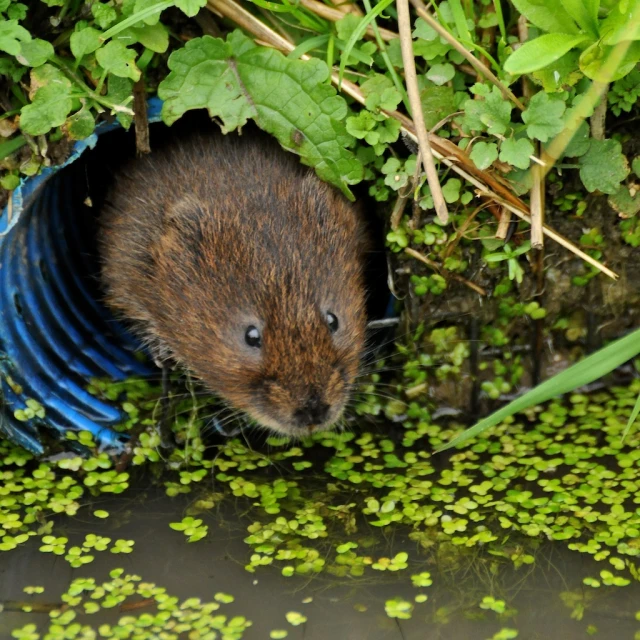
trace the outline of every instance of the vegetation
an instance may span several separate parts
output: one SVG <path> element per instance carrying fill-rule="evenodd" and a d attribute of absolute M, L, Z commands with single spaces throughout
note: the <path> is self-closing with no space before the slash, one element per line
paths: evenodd
<path fill-rule="evenodd" d="M 176 411 L 174 430 L 180 446 L 165 461 L 155 429 L 158 388 L 134 378 L 121 385 L 94 380 L 91 391 L 119 404 L 130 418 L 120 428 L 133 434 L 131 457 L 117 461 L 96 449 L 89 433 L 68 434 L 88 455 L 43 461 L 0 441 L 0 554 L 34 545 L 79 570 L 103 554 L 134 554 L 140 541 L 103 535 L 102 521 L 111 517 L 96 500 L 103 494 L 127 494 L 135 468 L 144 468 L 172 496 L 191 495 L 188 512 L 169 519 L 177 544 L 197 544 L 209 535 L 207 515 L 233 500 L 246 512 L 246 571 L 276 569 L 285 577 L 325 575 L 357 581 L 393 573 L 416 591 L 387 601 L 383 611 L 400 624 L 426 608 L 437 581 L 472 562 L 490 576 L 506 565 L 524 573 L 536 564 L 544 539 L 599 562 L 580 588 L 562 595 L 575 620 L 583 618 L 593 591 L 640 581 L 639 432 L 628 428 L 640 409 L 638 380 L 590 395 L 576 393 L 563 400 L 550 399 L 605 374 L 640 353 L 637 331 L 581 362 L 463 435 L 463 423 L 436 419 L 437 404 L 457 408 L 473 395 L 485 409 L 594 349 L 592 324 L 600 326 L 595 347 L 639 326 L 640 301 L 633 250 L 640 246 L 640 156 L 636 129 L 640 91 L 640 1 L 448 0 L 426 6 L 419 0 L 380 1 L 338 5 L 310 0 L 108 0 L 41 0 L 29 3 L 0 0 L 0 201 L 11 205 L 21 181 L 66 159 L 74 142 L 91 136 L 102 122 L 116 118 L 125 129 L 134 125 L 141 145 L 147 124 L 139 103 L 156 94 L 163 100 L 162 118 L 169 125 L 192 109 L 207 109 L 227 133 L 253 120 L 350 198 L 360 184 L 384 217 L 394 291 L 405 298 L 403 325 L 391 354 L 368 371 L 347 426 L 358 424 L 355 432 L 320 434 L 298 443 L 269 439 L 267 454 L 234 437 L 208 451 L 205 398 L 187 399 Z M 15 638 L 159 637 L 242 638 L 252 617 L 221 614 L 233 596 L 220 592 L 210 601 L 182 600 L 118 567 L 102 580 L 77 576 L 51 611 L 48 624 L 28 624 L 12 633 Z M 490 580 L 486 592 L 467 603 L 469 616 L 493 616 L 501 623 L 493 638 L 516 638 L 508 597 Z M 65 517 L 79 514 L 95 523 L 95 532 L 76 540 L 64 530 Z M 537 346 L 550 343 L 555 358 L 532 374 L 531 329 Z M 414 550 L 392 551 L 377 530 L 407 533 Z M 283 638 L 307 617 L 292 610 L 270 637 Z M 117 607 L 125 614 L 114 624 L 92 625 L 91 615 Z M 41 415 L 45 409 L 32 400 L 16 419 Z M 384 432 L 362 426 L 374 417 L 394 424 Z M 445 461 L 431 453 L 452 443 L 460 446 Z M 471 323 L 443 312 L 444 299 Z M 595 321 L 576 302 L 601 308 Z M 629 273 L 604 293 L 603 283 Z M 449 612 L 436 611 L 431 619 L 442 622 Z M 43 598 L 37 585 L 26 595 Z"/>

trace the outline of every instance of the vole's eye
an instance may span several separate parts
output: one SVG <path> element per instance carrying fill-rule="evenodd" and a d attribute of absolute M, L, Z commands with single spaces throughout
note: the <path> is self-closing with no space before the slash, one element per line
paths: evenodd
<path fill-rule="evenodd" d="M 261 348 L 261 338 L 260 331 L 254 326 L 249 326 L 245 333 L 245 341 L 250 347 Z"/>
<path fill-rule="evenodd" d="M 326 312 L 326 320 L 329 327 L 331 333 L 335 333 L 339 327 L 339 322 L 337 316 L 330 312 Z"/>

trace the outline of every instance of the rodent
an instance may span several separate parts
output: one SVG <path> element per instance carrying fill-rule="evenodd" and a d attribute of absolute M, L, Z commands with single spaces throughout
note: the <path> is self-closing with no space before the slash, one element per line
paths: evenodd
<path fill-rule="evenodd" d="M 99 217 L 99 247 L 107 305 L 130 322 L 159 360 L 173 360 L 200 378 L 207 388 L 263 426 L 287 436 L 300 436 L 332 426 L 342 415 L 355 382 L 365 347 L 366 319 L 365 260 L 370 241 L 362 210 L 279 145 L 271 136 L 255 131 L 224 135 L 215 130 L 180 136 L 148 156 L 133 160 L 117 170 Z"/>

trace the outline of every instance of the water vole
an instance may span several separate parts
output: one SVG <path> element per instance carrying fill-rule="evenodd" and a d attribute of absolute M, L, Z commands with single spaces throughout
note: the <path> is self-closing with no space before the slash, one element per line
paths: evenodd
<path fill-rule="evenodd" d="M 302 165 L 295 156 L 282 150 L 269 136 L 252 131 L 241 136 L 210 131 L 180 137 L 152 155 L 130 162 L 118 171 L 101 213 L 100 250 L 108 305 L 132 323 L 160 359 L 172 359 L 201 379 L 209 389 L 261 424 L 283 434 L 300 435 L 330 426 L 341 417 L 357 373 L 364 348 L 366 323 L 364 269 L 368 240 L 360 209 Z"/>

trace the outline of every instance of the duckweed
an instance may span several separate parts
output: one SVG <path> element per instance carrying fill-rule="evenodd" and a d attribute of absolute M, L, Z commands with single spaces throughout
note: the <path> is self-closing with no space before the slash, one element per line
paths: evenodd
<path fill-rule="evenodd" d="M 176 411 L 175 435 L 181 446 L 163 460 L 152 417 L 158 390 L 139 379 L 109 386 L 95 381 L 93 391 L 129 405 L 127 426 L 144 430 L 132 445 L 131 464 L 157 468 L 168 496 L 193 493 L 192 508 L 182 520 L 168 525 L 194 544 L 207 535 L 208 529 L 200 515 L 226 499 L 242 502 L 250 518 L 245 535 L 247 572 L 257 572 L 272 564 L 285 576 L 326 574 L 355 578 L 391 572 L 420 590 L 434 582 L 425 560 L 438 548 L 453 566 L 468 552 L 519 567 L 534 565 L 540 541 L 552 540 L 574 552 L 589 555 L 603 567 L 584 579 L 585 593 L 566 592 L 562 598 L 578 620 L 590 602 L 587 595 L 600 586 L 624 587 L 640 579 L 640 438 L 638 431 L 622 442 L 621 435 L 640 388 L 640 381 L 591 395 L 574 394 L 565 401 L 554 401 L 513 418 L 448 456 L 435 458 L 429 453 L 464 428 L 464 424 L 435 422 L 420 403 L 389 401 L 396 422 L 391 433 L 333 432 L 316 434 L 297 443 L 269 437 L 267 456 L 236 437 L 225 441 L 209 456 L 201 438 L 198 398 Z M 88 513 L 101 520 L 110 514 L 91 505 L 91 497 L 128 491 L 131 475 L 106 453 L 97 451 L 91 438 L 82 433 L 69 435 L 93 453 L 85 458 L 75 455 L 40 461 L 14 446 L 0 441 L 0 552 L 18 548 L 35 538 L 42 552 L 61 556 L 75 569 L 91 562 L 98 553 L 135 553 L 135 541 L 90 534 L 80 541 L 70 540 L 56 529 L 60 516 Z M 111 576 L 110 588 L 89 579 L 75 579 L 66 595 L 69 610 L 52 616 L 49 637 L 90 637 L 91 627 L 77 622 L 74 613 L 93 614 L 100 610 L 118 607 L 135 594 L 155 600 L 157 613 L 123 617 L 115 627 L 98 627 L 102 637 L 146 638 L 145 633 L 161 628 L 183 633 L 189 625 L 232 601 L 232 596 L 220 593 L 207 605 L 193 598 L 181 604 L 160 588 L 119 572 Z M 427 594 L 418 593 L 409 600 L 398 598 L 385 602 L 388 617 L 409 620 L 415 605 L 427 601 Z M 225 638 L 241 638 L 250 621 L 214 615 L 211 624 Z M 384 538 L 375 532 L 388 529 L 408 536 L 417 551 L 390 554 Z M 479 601 L 479 608 L 507 616 L 507 602 L 490 595 Z M 13 638 L 40 638 L 41 630 L 30 624 L 14 631 Z M 303 614 L 289 611 L 286 621 L 295 626 L 307 621 Z M 445 331 L 435 336 L 445 351 L 453 337 Z M 493 638 L 516 638 L 517 630 L 503 628 Z M 423 384 L 418 366 L 411 384 Z M 285 631 L 273 630 L 270 637 L 286 637 Z"/>

